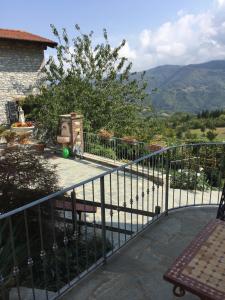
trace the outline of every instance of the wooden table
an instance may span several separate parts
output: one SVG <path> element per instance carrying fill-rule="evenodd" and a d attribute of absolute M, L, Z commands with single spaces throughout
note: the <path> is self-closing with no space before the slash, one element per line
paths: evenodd
<path fill-rule="evenodd" d="M 209 300 L 225 300 L 225 222 L 217 219 L 210 222 L 196 237 L 184 251 L 176 260 L 164 276 L 164 279 L 174 284 L 173 292 L 177 297 L 181 297 L 188 291 L 200 297 L 200 299 Z"/>

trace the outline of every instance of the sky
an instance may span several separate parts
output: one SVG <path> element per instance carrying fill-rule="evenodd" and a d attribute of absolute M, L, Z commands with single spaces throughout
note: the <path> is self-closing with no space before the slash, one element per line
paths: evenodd
<path fill-rule="evenodd" d="M 0 14 L 0 28 L 17 29 L 31 32 L 54 40 L 49 24 L 53 24 L 59 29 L 65 27 L 71 37 L 74 36 L 74 26 L 77 22 L 85 34 L 94 30 L 94 39 L 99 43 L 102 39 L 102 29 L 106 28 L 108 32 L 110 43 L 114 46 L 118 45 L 124 37 L 127 42 L 121 53 L 133 62 L 133 71 L 138 71 L 165 64 L 180 64 L 184 65 L 192 63 L 199 63 L 211 60 L 221 59 L 225 59 L 225 0 L 125 0 L 60 0 L 0 0 L 1 5 Z M 47 55 L 55 53 L 49 50 Z"/>

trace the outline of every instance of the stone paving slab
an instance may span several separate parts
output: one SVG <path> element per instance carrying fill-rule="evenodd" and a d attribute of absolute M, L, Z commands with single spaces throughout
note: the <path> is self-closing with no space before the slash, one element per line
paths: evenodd
<path fill-rule="evenodd" d="M 177 299 L 172 292 L 172 285 L 163 279 L 163 275 L 177 257 L 191 241 L 198 232 L 208 223 L 210 219 L 215 218 L 216 212 L 216 208 L 189 208 L 170 213 L 168 217 L 164 217 L 150 227 L 110 259 L 106 265 L 100 268 L 88 276 L 64 296 L 60 299 L 65 300 L 144 300 L 173 300 Z M 187 300 L 196 300 L 199 298 L 191 294 L 187 293 L 182 299 Z"/>
<path fill-rule="evenodd" d="M 56 170 L 59 176 L 59 182 L 60 186 L 65 187 L 67 187 L 88 179 L 98 175 L 106 171 L 110 170 L 110 168 L 96 163 L 81 159 L 65 159 L 61 157 L 54 155 L 49 158 L 50 163 L 56 165 Z"/>

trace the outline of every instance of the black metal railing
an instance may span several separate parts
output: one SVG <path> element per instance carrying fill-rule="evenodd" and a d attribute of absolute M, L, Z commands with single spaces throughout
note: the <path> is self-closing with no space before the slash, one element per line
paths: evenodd
<path fill-rule="evenodd" d="M 104 138 L 98 135 L 93 133 L 85 132 L 84 135 L 84 152 L 114 160 L 126 162 L 135 160 L 150 153 L 150 150 L 148 149 L 148 145 L 143 142 L 129 140 L 124 140 L 121 138 L 111 137 L 113 138 Z"/>
<path fill-rule="evenodd" d="M 183 207 L 207 205 L 218 205 L 225 176 L 225 144 L 210 144 L 185 145 L 167 148 L 145 156 L 134 161 L 72 186 L 0 216 L 0 299 L 7 299 L 16 295 L 17 299 L 22 299 L 29 294 L 31 299 L 38 299 L 42 297 L 48 299 L 54 299 L 60 296 L 89 272 L 107 260 L 107 258 L 154 221 L 167 214 L 171 210 Z"/>

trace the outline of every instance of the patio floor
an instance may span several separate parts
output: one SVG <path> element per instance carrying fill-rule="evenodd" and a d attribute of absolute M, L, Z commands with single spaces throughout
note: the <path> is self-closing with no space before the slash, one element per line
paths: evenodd
<path fill-rule="evenodd" d="M 49 158 L 50 163 L 56 166 L 56 170 L 59 176 L 59 183 L 62 187 L 66 187 L 71 186 L 80 182 L 87 179 L 91 178 L 111 169 L 111 168 L 101 165 L 97 163 L 91 162 L 87 160 L 76 158 L 78 159 L 65 159 L 59 156 L 54 155 L 50 155 Z"/>
<path fill-rule="evenodd" d="M 99 268 L 99 269 L 88 276 L 64 296 L 60 299 L 67 300 L 71 300 L 75 299 L 84 300 L 115 300 L 142 300 L 146 299 L 151 300 L 166 300 L 177 299 L 172 292 L 172 285 L 163 280 L 163 275 L 174 260 L 178 256 L 194 237 L 209 221 L 216 216 L 216 208 L 199 208 L 195 207 L 175 211 L 170 213 L 168 217 L 164 217 L 154 224 L 111 258 L 106 265 Z M 181 299 L 200 299 L 188 293 Z"/>

